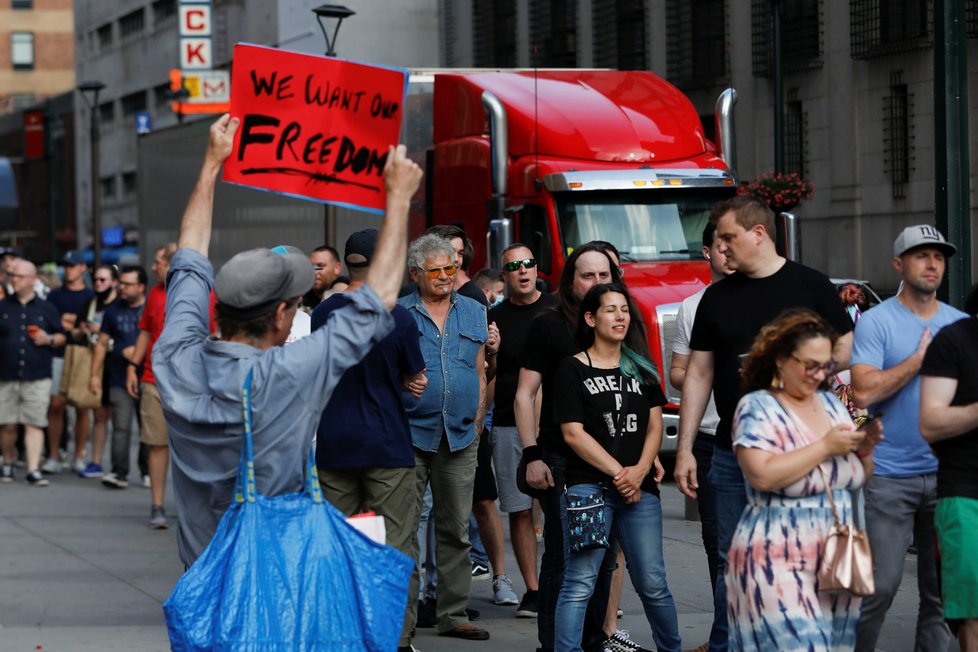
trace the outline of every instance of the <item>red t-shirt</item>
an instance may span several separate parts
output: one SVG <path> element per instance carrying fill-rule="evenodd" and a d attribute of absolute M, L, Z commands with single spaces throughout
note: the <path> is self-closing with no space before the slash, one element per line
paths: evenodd
<path fill-rule="evenodd" d="M 151 356 L 152 350 L 164 327 L 165 319 L 166 291 L 162 283 L 158 283 L 148 293 L 143 313 L 139 323 L 139 329 L 147 332 L 150 336 L 149 346 L 145 357 L 141 382 L 156 383 L 152 370 Z M 216 296 L 212 290 L 210 294 L 210 329 L 213 334 L 217 331 L 216 320 Z"/>

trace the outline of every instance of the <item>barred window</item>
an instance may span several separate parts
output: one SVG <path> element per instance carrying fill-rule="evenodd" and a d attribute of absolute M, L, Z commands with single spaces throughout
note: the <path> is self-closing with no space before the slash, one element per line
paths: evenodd
<path fill-rule="evenodd" d="M 122 111 L 124 116 L 131 116 L 139 112 L 145 111 L 147 107 L 146 91 L 139 91 L 128 95 L 121 98 Z"/>
<path fill-rule="evenodd" d="M 516 25 L 517 15 L 515 0 L 497 0 L 493 2 L 473 2 L 474 45 L 474 59 L 476 67 L 515 67 L 517 63 Z"/>
<path fill-rule="evenodd" d="M 803 178 L 806 173 L 806 157 L 807 141 L 806 137 L 807 129 L 807 112 L 803 111 L 803 103 L 797 99 L 797 90 L 792 90 L 788 95 L 784 110 L 784 164 L 786 172 L 794 172 Z"/>
<path fill-rule="evenodd" d="M 577 3 L 558 0 L 532 0 L 530 8 L 531 65 L 543 67 L 572 68 L 577 65 L 577 50 L 576 33 Z"/>
<path fill-rule="evenodd" d="M 912 107 L 912 97 L 906 84 L 902 82 L 902 72 L 891 72 L 889 95 L 884 98 L 884 140 L 885 170 L 891 181 L 893 199 L 901 199 L 905 197 L 905 185 L 909 183 L 913 160 Z"/>
<path fill-rule="evenodd" d="M 158 26 L 169 19 L 175 17 L 177 9 L 175 0 L 155 0 L 151 6 L 153 16 L 154 26 Z"/>
<path fill-rule="evenodd" d="M 666 0 L 667 78 L 681 88 L 711 85 L 727 77 L 728 65 L 726 49 L 726 11 L 725 0 Z"/>
<path fill-rule="evenodd" d="M 119 19 L 120 33 L 120 38 L 123 43 L 137 38 L 144 30 L 144 10 L 141 8 L 124 16 Z"/>
<path fill-rule="evenodd" d="M 594 62 L 597 67 L 612 68 L 623 70 L 643 70 L 648 68 L 647 39 L 647 4 L 641 0 L 592 0 L 592 15 L 594 51 Z"/>
<path fill-rule="evenodd" d="M 98 53 L 104 53 L 111 49 L 113 42 L 112 24 L 109 23 L 97 28 Z"/>
<path fill-rule="evenodd" d="M 933 40 L 933 13 L 931 0 L 850 0 L 850 46 L 852 59 L 865 59 L 931 48 Z"/>
<path fill-rule="evenodd" d="M 101 124 L 106 125 L 111 124 L 114 120 L 115 117 L 114 102 L 110 100 L 99 105 L 98 109 L 99 113 L 99 119 Z"/>
<path fill-rule="evenodd" d="M 821 67 L 822 0 L 783 0 L 782 5 L 781 36 L 783 70 L 789 72 Z M 774 73 L 773 13 L 771 0 L 751 0 L 752 22 L 752 59 L 754 76 L 762 77 L 770 76 Z"/>

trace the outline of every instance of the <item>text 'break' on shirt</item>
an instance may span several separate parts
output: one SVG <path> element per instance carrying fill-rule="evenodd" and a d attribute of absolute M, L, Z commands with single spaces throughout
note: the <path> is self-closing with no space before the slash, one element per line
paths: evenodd
<path fill-rule="evenodd" d="M 514 304 L 508 299 L 490 310 L 488 314 L 488 321 L 496 323 L 500 333 L 500 346 L 497 355 L 496 381 L 494 399 L 494 425 L 506 427 L 515 427 L 514 401 L 527 338 L 534 318 L 545 310 L 556 307 L 557 301 L 555 295 L 542 293 L 535 303 L 524 305 Z"/>
<path fill-rule="evenodd" d="M 316 461 L 318 467 L 324 469 L 407 468 L 415 465 L 411 433 L 402 398 L 404 376 L 413 376 L 425 368 L 415 321 L 403 306 L 396 305 L 392 311 L 395 323 L 394 330 L 371 349 L 364 359 L 344 373 L 322 415 L 318 427 Z M 349 303 L 347 294 L 337 293 L 323 300 L 312 312 L 312 330 L 317 330 L 326 324 L 331 314 Z"/>
<path fill-rule="evenodd" d="M 110 387 L 125 387 L 128 360 L 123 354 L 125 349 L 135 344 L 139 331 L 139 324 L 145 304 L 133 307 L 120 300 L 116 300 L 108 306 L 103 314 L 101 332 L 107 335 L 113 342 L 112 351 L 108 354 L 105 362 L 108 366 Z"/>
<path fill-rule="evenodd" d="M 929 345 L 920 371 L 922 375 L 957 379 L 957 387 L 951 403 L 952 407 L 978 403 L 978 318 L 968 317 L 943 328 Z M 978 427 L 957 436 L 933 443 L 931 447 L 938 460 L 937 489 L 939 498 L 960 497 L 978 499 Z"/>
<path fill-rule="evenodd" d="M 763 278 L 751 278 L 738 271 L 707 287 L 697 311 L 689 346 L 693 350 L 713 352 L 714 361 L 713 392 L 720 420 L 716 433 L 716 447 L 731 450 L 731 427 L 737 403 L 742 394 L 741 377 L 741 356 L 749 351 L 759 331 L 786 310 L 792 308 L 808 308 L 821 316 L 840 335 L 852 331 L 852 323 L 842 306 L 832 282 L 823 274 L 787 259 L 778 272 Z"/>
<path fill-rule="evenodd" d="M 393 319 L 376 293 L 367 286 L 348 294 L 351 304 L 334 312 L 329 322 L 316 332 L 288 346 L 274 346 L 264 351 L 249 345 L 209 337 L 210 297 L 214 279 L 212 264 L 195 249 L 179 249 L 172 258 L 167 281 L 166 325 L 154 348 L 154 372 L 169 432 L 173 485 L 179 524 L 177 539 L 181 560 L 190 565 L 203 552 L 231 501 L 240 458 L 243 429 L 241 391 L 249 369 L 254 371 L 252 395 L 256 489 L 263 495 L 271 496 L 302 491 L 311 442 L 322 412 L 342 374 L 357 362 L 394 327 Z"/>
<path fill-rule="evenodd" d="M 523 354 L 522 366 L 542 375 L 542 397 L 540 410 L 538 443 L 548 452 L 566 456 L 574 454 L 563 440 L 558 419 L 557 421 L 554 412 L 554 385 L 558 368 L 564 359 L 576 353 L 582 349 L 576 345 L 570 325 L 558 309 L 542 311 L 533 321 L 526 339 Z"/>
<path fill-rule="evenodd" d="M 621 435 L 614 458 L 624 466 L 633 466 L 639 462 L 649 426 L 650 410 L 665 404 L 665 398 L 659 384 L 643 384 L 636 380 L 623 376 L 619 368 L 605 369 L 592 367 L 572 356 L 565 359 L 558 368 L 555 379 L 554 408 L 559 423 L 582 423 L 585 431 L 607 451 L 612 453 L 613 435 L 620 427 Z M 567 458 L 566 481 L 568 486 L 586 483 L 610 482 L 610 478 L 583 460 L 572 449 Z M 655 495 L 660 495 L 651 469 L 642 484 L 642 490 Z M 625 414 L 621 414 L 623 401 L 623 386 L 627 391 L 627 397 L 624 401 Z"/>
<path fill-rule="evenodd" d="M 884 301 L 862 315 L 856 329 L 850 365 L 864 364 L 880 370 L 889 369 L 904 361 L 915 352 L 925 329 L 929 328 L 933 337 L 945 326 L 968 315 L 941 302 L 934 316 L 928 320 L 922 319 L 906 308 L 896 296 Z M 875 474 L 882 477 L 909 477 L 937 472 L 938 464 L 927 443 L 919 433 L 920 375 L 916 375 L 889 398 L 871 407 L 873 412 L 883 412 L 884 439 L 874 448 Z"/>

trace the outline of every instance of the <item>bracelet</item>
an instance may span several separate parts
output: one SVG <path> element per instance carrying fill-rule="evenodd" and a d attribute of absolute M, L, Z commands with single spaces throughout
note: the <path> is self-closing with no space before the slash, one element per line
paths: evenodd
<path fill-rule="evenodd" d="M 534 461 L 542 460 L 542 450 L 539 445 L 533 445 L 523 448 L 522 453 L 523 457 L 527 463 Z"/>
<path fill-rule="evenodd" d="M 872 455 L 872 449 L 869 450 L 864 452 L 856 450 L 856 454 L 859 459 L 864 459 Z"/>
<path fill-rule="evenodd" d="M 130 366 L 137 368 L 141 365 L 140 364 L 131 359 L 127 359 L 127 364 Z"/>

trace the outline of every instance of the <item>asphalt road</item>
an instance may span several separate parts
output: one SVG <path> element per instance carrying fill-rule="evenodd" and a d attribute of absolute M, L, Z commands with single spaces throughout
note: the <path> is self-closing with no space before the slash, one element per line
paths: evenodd
<path fill-rule="evenodd" d="M 79 652 L 152 651 L 169 649 L 161 606 L 183 569 L 176 552 L 174 529 L 154 531 L 147 528 L 150 501 L 148 490 L 133 486 L 124 490 L 105 489 L 97 480 L 84 480 L 68 474 L 52 476 L 49 488 L 28 487 L 23 480 L 23 470 L 18 470 L 18 482 L 0 485 L 0 652 Z M 685 521 L 683 499 L 671 484 L 663 487 L 665 554 L 669 583 L 676 600 L 684 646 L 693 647 L 706 641 L 712 616 L 709 581 L 697 523 Z M 474 582 L 470 606 L 482 612 L 480 621 L 492 634 L 487 642 L 467 642 L 435 636 L 434 630 L 419 629 L 415 644 L 422 652 L 473 651 L 532 652 L 536 646 L 536 620 L 514 618 L 515 607 L 492 606 L 490 581 Z M 903 587 L 890 611 L 879 647 L 886 652 L 912 651 L 916 609 L 915 558 L 908 555 Z M 636 596 L 626 578 L 623 600 L 624 618 L 618 622 L 637 642 L 652 648 L 652 636 Z M 511 551 L 507 554 L 507 567 L 520 595 L 524 589 Z M 175 510 L 171 502 L 166 508 L 171 517 Z"/>

